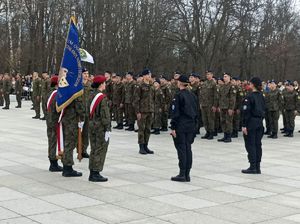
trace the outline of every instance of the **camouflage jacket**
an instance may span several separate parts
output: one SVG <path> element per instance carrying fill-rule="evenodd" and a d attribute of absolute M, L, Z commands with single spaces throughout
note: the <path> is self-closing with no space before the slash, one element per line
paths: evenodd
<path fill-rule="evenodd" d="M 119 84 L 115 83 L 113 86 L 113 92 L 112 99 L 113 105 L 117 105 L 124 104 L 124 85 L 121 81 Z"/>
<path fill-rule="evenodd" d="M 283 104 L 283 109 L 286 110 L 300 110 L 297 108 L 299 104 L 300 98 L 298 94 L 299 93 L 295 91 L 289 92 L 290 91 L 286 91 L 282 94 Z"/>
<path fill-rule="evenodd" d="M 50 78 L 46 78 L 48 79 L 42 79 L 41 82 L 41 96 L 47 98 L 47 96 L 50 90 L 51 82 Z"/>
<path fill-rule="evenodd" d="M 230 83 L 226 84 L 224 84 L 220 86 L 219 95 L 219 108 L 222 109 L 229 109 L 233 110 L 235 109 L 236 97 L 237 90 L 236 90 L 235 86 L 234 86 Z"/>
<path fill-rule="evenodd" d="M 199 86 L 198 89 L 199 103 L 201 107 L 213 107 L 213 106 L 217 107 L 218 103 L 217 87 L 216 83 L 212 80 L 207 80 L 202 84 L 204 85 Z"/>
<path fill-rule="evenodd" d="M 125 98 L 124 100 L 125 104 L 132 104 L 133 100 L 134 91 L 136 83 L 134 82 L 136 81 L 133 81 L 126 83 L 124 88 L 125 88 L 124 90 Z"/>
<path fill-rule="evenodd" d="M 46 115 L 47 122 L 47 126 L 50 127 L 55 128 L 57 124 L 59 119 L 60 113 L 57 112 L 56 107 L 56 100 L 55 97 L 51 104 L 49 110 L 48 112 L 47 110 L 47 117 Z M 52 93 L 55 89 L 56 88 L 50 88 L 50 91 L 47 96 L 47 101 L 48 101 Z"/>
<path fill-rule="evenodd" d="M 164 96 L 161 89 L 155 89 L 154 98 L 154 111 L 155 113 L 159 113 L 162 112 L 164 101 L 165 101 Z"/>
<path fill-rule="evenodd" d="M 135 112 L 138 113 L 149 112 L 153 113 L 154 111 L 154 86 L 151 84 L 147 84 L 143 82 L 140 84 L 136 85 L 133 104 L 135 109 Z"/>
<path fill-rule="evenodd" d="M 95 110 L 93 117 L 89 119 L 89 130 L 93 132 L 97 131 L 101 131 L 105 132 L 107 131 L 111 131 L 111 124 L 110 111 L 108 103 L 108 99 L 106 95 L 98 105 Z M 90 92 L 89 104 L 89 108 L 94 98 L 100 91 L 95 89 Z"/>
<path fill-rule="evenodd" d="M 34 80 L 32 84 L 32 90 L 33 90 L 32 94 L 34 97 L 41 96 L 41 92 L 42 84 L 40 78 L 38 78 Z"/>

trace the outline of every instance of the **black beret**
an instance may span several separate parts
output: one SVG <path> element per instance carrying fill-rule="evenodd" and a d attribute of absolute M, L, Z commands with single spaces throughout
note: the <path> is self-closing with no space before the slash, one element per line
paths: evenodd
<path fill-rule="evenodd" d="M 160 79 L 157 78 L 153 81 L 156 82 L 159 84 L 161 84 Z"/>
<path fill-rule="evenodd" d="M 262 84 L 262 83 L 261 79 L 257 77 L 253 77 L 253 79 L 252 77 L 250 81 L 254 86 L 258 87 L 256 86 L 261 86 Z"/>
<path fill-rule="evenodd" d="M 133 73 L 134 72 L 130 72 L 130 71 L 125 74 L 129 75 L 134 76 Z"/>
<path fill-rule="evenodd" d="M 188 76 L 184 75 L 180 75 L 180 78 L 179 76 L 178 81 L 182 82 L 183 83 L 189 83 L 189 79 Z"/>
<path fill-rule="evenodd" d="M 150 73 L 152 72 L 148 69 L 144 69 L 142 72 L 143 77 L 145 75 L 151 74 Z"/>
<path fill-rule="evenodd" d="M 86 68 L 82 68 L 82 73 L 89 71 L 86 69 Z"/>

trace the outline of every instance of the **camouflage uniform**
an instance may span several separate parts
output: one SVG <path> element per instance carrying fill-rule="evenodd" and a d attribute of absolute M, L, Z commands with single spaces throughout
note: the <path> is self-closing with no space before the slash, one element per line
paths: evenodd
<path fill-rule="evenodd" d="M 38 78 L 34 80 L 32 86 L 33 91 L 32 93 L 33 103 L 34 109 L 36 113 L 36 117 L 40 117 L 40 110 L 41 94 L 41 89 L 42 87 L 41 80 L 42 79 Z"/>
<path fill-rule="evenodd" d="M 47 100 L 48 100 L 47 96 L 50 90 L 50 87 L 51 83 L 50 78 L 46 78 L 48 79 L 42 79 L 41 82 L 41 95 L 42 109 L 45 119 L 47 116 Z"/>
<path fill-rule="evenodd" d="M 222 85 L 221 85 L 220 89 L 219 100 L 220 116 L 221 120 L 221 125 L 223 132 L 229 135 L 231 135 L 233 128 L 232 124 L 233 118 L 233 116 L 231 116 L 228 114 L 228 110 L 233 110 L 235 109 L 236 97 L 236 92 L 235 86 L 234 86 L 230 83 Z"/>
<path fill-rule="evenodd" d="M 282 97 L 280 91 L 277 89 L 273 90 L 270 90 L 270 92 L 268 94 L 266 106 L 268 109 L 268 116 L 270 124 L 270 130 L 272 134 L 277 135 L 278 131 L 278 122 L 280 114 L 279 113 L 280 110 L 282 105 Z"/>
<path fill-rule="evenodd" d="M 128 126 L 134 126 L 135 121 L 136 117 L 136 116 L 133 105 L 133 98 L 135 86 L 136 85 L 135 81 L 132 81 L 125 84 L 125 92 L 124 90 L 125 97 L 124 101 L 125 105 L 125 110 L 127 114 L 127 122 Z"/>
<path fill-rule="evenodd" d="M 218 101 L 217 92 L 217 86 L 214 80 L 206 80 L 203 84 L 203 85 L 198 87 L 199 104 L 202 112 L 202 119 L 205 129 L 207 133 L 212 135 L 215 130 L 215 113 L 211 111 L 213 107 L 217 107 L 218 104 L 217 99 Z"/>
<path fill-rule="evenodd" d="M 110 117 L 109 104 L 108 106 L 109 101 L 107 97 L 104 97 L 97 107 L 93 116 L 89 121 L 89 136 L 91 147 L 90 157 L 89 162 L 89 170 L 94 171 L 101 172 L 103 169 L 109 143 L 109 141 L 105 142 L 105 132 L 111 131 L 111 121 Z M 94 98 L 101 91 L 97 90 L 93 90 L 90 95 L 89 103 L 91 103 Z"/>
<path fill-rule="evenodd" d="M 15 88 L 16 98 L 18 105 L 18 107 L 21 107 L 21 97 L 23 90 L 21 78 L 20 80 L 16 80 L 15 84 Z"/>
<path fill-rule="evenodd" d="M 4 104 L 3 89 L 4 82 L 3 84 L 4 80 L 3 82 L 3 76 L 1 80 L 0 78 L 0 106 L 3 106 Z"/>
<path fill-rule="evenodd" d="M 121 81 L 120 83 L 115 83 L 113 86 L 113 93 L 112 100 L 113 104 L 114 116 L 116 121 L 119 126 L 123 126 L 123 122 L 124 104 L 124 85 Z M 123 104 L 123 107 L 119 106 L 122 104 Z"/>
<path fill-rule="evenodd" d="M 3 81 L 3 91 L 5 103 L 5 107 L 8 108 L 9 108 L 10 102 L 10 98 L 9 96 L 12 88 L 12 84 L 10 79 L 6 79 L 4 80 Z"/>
<path fill-rule="evenodd" d="M 51 104 L 48 111 L 47 110 L 47 115 L 48 115 L 46 119 L 47 128 L 48 146 L 48 156 L 49 160 L 56 160 L 56 156 L 57 138 L 57 127 L 60 114 L 56 110 L 56 100 L 54 99 Z M 47 102 L 50 97 L 52 93 L 55 89 L 53 87 L 48 94 L 47 97 Z"/>
<path fill-rule="evenodd" d="M 238 132 L 240 128 L 241 113 L 241 109 L 243 102 L 245 96 L 242 87 L 238 86 L 236 86 L 236 91 L 237 89 L 236 96 L 236 100 L 234 112 L 233 119 L 233 130 L 232 137 L 238 137 Z"/>
<path fill-rule="evenodd" d="M 299 105 L 298 100 L 299 102 L 300 98 L 297 92 L 296 91 L 292 91 L 292 92 L 287 91 L 282 95 L 283 97 L 283 108 L 286 118 L 286 131 L 287 135 L 292 135 L 294 131 L 295 125 L 295 111 L 297 111 L 297 105 Z"/>
<path fill-rule="evenodd" d="M 168 129 L 168 120 L 170 105 L 172 100 L 171 96 L 172 97 L 170 88 L 166 83 L 165 85 L 161 85 L 161 90 L 163 94 L 164 98 L 163 104 L 162 104 L 161 121 L 162 130 L 165 131 Z"/>
<path fill-rule="evenodd" d="M 73 157 L 73 150 L 77 147 L 78 139 L 78 122 L 80 121 L 84 121 L 84 106 L 82 102 L 82 97 L 78 97 L 69 105 L 64 109 L 64 114 L 62 118 L 63 131 L 64 139 L 64 152 L 62 160 L 64 166 L 71 166 L 74 164 Z"/>
<path fill-rule="evenodd" d="M 216 111 L 215 116 L 214 126 L 215 128 L 215 133 L 213 134 L 217 135 L 217 133 L 221 133 L 222 132 L 220 122 L 220 112 L 218 111 Z M 219 104 L 220 90 L 220 85 L 217 84 L 216 87 L 216 91 L 217 91 L 216 95 L 217 103 L 216 102 L 217 108 Z"/>
<path fill-rule="evenodd" d="M 164 100 L 165 102 L 164 96 L 160 88 L 156 89 L 155 88 L 154 99 L 154 113 L 153 128 L 159 132 L 159 131 L 161 127 L 161 116 L 163 104 Z"/>
<path fill-rule="evenodd" d="M 87 153 L 87 149 L 89 145 L 89 101 L 91 89 L 91 83 L 89 82 L 85 83 L 83 83 L 84 90 L 82 98 L 83 105 L 85 109 L 84 120 L 84 125 L 82 131 L 82 153 L 85 154 Z"/>
<path fill-rule="evenodd" d="M 143 81 L 142 83 L 136 86 L 134 98 L 134 106 L 136 114 L 141 113 L 141 119 L 137 121 L 139 127 L 138 134 L 138 143 L 141 144 L 148 144 L 151 132 L 151 127 L 153 119 L 154 107 L 154 88 L 152 84 L 147 84 Z"/>

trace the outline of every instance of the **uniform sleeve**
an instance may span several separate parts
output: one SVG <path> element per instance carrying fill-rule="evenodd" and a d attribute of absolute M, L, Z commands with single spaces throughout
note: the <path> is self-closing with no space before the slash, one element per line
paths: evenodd
<path fill-rule="evenodd" d="M 124 104 L 125 100 L 125 85 L 122 84 L 121 91 L 121 104 Z"/>
<path fill-rule="evenodd" d="M 80 120 L 80 121 L 84 121 L 85 108 L 83 104 L 82 97 L 81 95 L 80 97 L 76 98 L 75 101 L 75 108 L 77 116 Z"/>
<path fill-rule="evenodd" d="M 178 94 L 176 94 L 172 102 L 171 113 L 171 128 L 172 130 L 176 130 L 178 122 L 180 115 L 180 98 Z"/>
<path fill-rule="evenodd" d="M 136 114 L 140 112 L 140 103 L 139 105 L 141 94 L 141 89 L 140 85 L 136 85 L 134 92 L 133 103 L 133 104 Z"/>
<path fill-rule="evenodd" d="M 101 123 L 102 123 L 104 127 L 104 131 L 111 131 L 111 126 L 110 113 L 108 103 L 108 99 L 105 97 L 101 102 L 100 106 L 101 108 L 101 114 L 100 112 L 101 119 Z"/>
<path fill-rule="evenodd" d="M 243 114 L 242 119 L 243 117 L 242 122 L 242 127 L 247 127 L 250 119 L 251 117 L 251 102 L 250 97 L 246 97 L 243 102 L 242 111 L 242 116 Z"/>
<path fill-rule="evenodd" d="M 233 85 L 230 89 L 229 108 L 227 108 L 233 110 L 235 109 L 236 99 L 237 90 L 236 89 Z"/>
<path fill-rule="evenodd" d="M 217 86 L 215 83 L 212 88 L 213 88 L 213 105 L 214 107 L 218 107 L 218 95 Z"/>

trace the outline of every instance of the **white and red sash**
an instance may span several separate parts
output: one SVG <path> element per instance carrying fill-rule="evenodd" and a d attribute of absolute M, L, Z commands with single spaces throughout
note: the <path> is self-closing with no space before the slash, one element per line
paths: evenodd
<path fill-rule="evenodd" d="M 51 111 L 50 110 L 51 105 L 57 94 L 57 90 L 54 90 L 51 94 L 47 101 L 47 111 Z"/>
<path fill-rule="evenodd" d="M 64 144 L 63 133 L 62 118 L 64 114 L 64 109 L 63 109 L 60 114 L 57 126 L 57 153 L 56 153 L 59 157 L 62 156 L 64 149 Z"/>
<path fill-rule="evenodd" d="M 96 109 L 99 104 L 103 99 L 106 95 L 102 93 L 98 93 L 93 99 L 91 104 L 90 107 L 90 118 L 92 118 L 94 114 Z"/>

